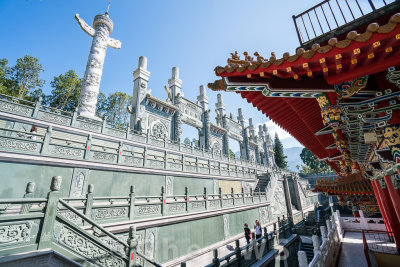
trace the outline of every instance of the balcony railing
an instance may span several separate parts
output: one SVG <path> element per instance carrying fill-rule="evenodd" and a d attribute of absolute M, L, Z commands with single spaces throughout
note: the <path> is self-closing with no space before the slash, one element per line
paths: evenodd
<path fill-rule="evenodd" d="M 337 36 L 336 30 L 384 7 L 396 1 L 392 0 L 370 0 L 366 1 L 354 0 L 350 1 L 346 0 L 325 0 L 311 8 L 293 17 L 294 24 L 296 29 L 300 44 L 302 47 L 311 45 L 311 43 L 321 36 L 332 33 Z"/>

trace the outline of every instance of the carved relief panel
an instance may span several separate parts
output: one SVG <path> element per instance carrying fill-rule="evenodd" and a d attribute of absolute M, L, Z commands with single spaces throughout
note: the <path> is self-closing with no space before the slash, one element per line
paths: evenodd
<path fill-rule="evenodd" d="M 242 134 L 243 128 L 240 123 L 237 122 L 231 119 L 226 117 L 225 120 L 225 129 L 229 131 L 228 132 L 229 137 L 238 141 L 243 141 L 243 137 Z"/>
<path fill-rule="evenodd" d="M 87 186 L 87 183 L 89 171 L 88 169 L 74 168 L 73 172 L 73 176 L 71 181 L 70 192 L 69 196 L 72 197 L 80 197 L 84 196 L 86 191 L 85 190 Z"/>
<path fill-rule="evenodd" d="M 144 251 L 146 257 L 147 256 L 149 259 L 154 260 L 155 258 L 156 245 L 157 235 L 157 229 L 155 228 L 150 228 L 145 230 Z"/>
<path fill-rule="evenodd" d="M 224 216 L 223 214 L 223 219 L 224 235 L 224 239 L 228 239 L 230 234 L 229 219 L 229 214 L 225 214 Z"/>
<path fill-rule="evenodd" d="M 165 179 L 165 185 L 166 191 L 165 189 L 166 195 L 167 196 L 172 196 L 173 194 L 173 178 L 175 177 L 171 176 L 166 176 Z"/>
<path fill-rule="evenodd" d="M 180 100 L 179 107 L 182 117 L 182 121 L 187 124 L 197 128 L 202 128 L 203 126 L 202 119 L 202 108 L 201 106 L 194 103 L 185 98 L 181 98 Z"/>

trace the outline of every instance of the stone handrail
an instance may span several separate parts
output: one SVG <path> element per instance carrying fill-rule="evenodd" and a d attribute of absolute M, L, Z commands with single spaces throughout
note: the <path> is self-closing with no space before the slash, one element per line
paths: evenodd
<path fill-rule="evenodd" d="M 34 251 L 46 249 L 52 249 L 62 254 L 68 253 L 68 257 L 72 260 L 89 262 L 89 266 L 133 266 L 136 261 L 136 255 L 148 262 L 154 266 L 160 267 L 160 265 L 141 254 L 136 252 L 137 243 L 136 228 L 130 227 L 130 234 L 127 242 L 123 241 L 90 218 L 86 216 L 63 200 L 59 198 L 59 192 L 61 185 L 62 178 L 56 175 L 52 180 L 51 186 L 47 198 L 30 198 L 33 192 L 34 184 L 28 184 L 27 191 L 23 199 L 6 199 L 0 200 L 0 223 L 2 230 L 0 233 L 0 238 L 7 246 L 0 247 L 0 263 L 7 261 L 7 257 L 1 257 L 16 253 L 22 245 L 25 251 Z M 63 207 L 83 220 L 85 227 L 80 226 L 59 214 L 58 210 Z"/>
<path fill-rule="evenodd" d="M 326 226 L 320 226 L 321 237 L 322 239 L 322 244 L 319 236 L 315 235 L 312 236 L 312 240 L 314 249 L 314 257 L 312 261 L 308 264 L 305 252 L 299 250 L 298 255 L 299 267 L 314 267 L 335 266 L 340 246 L 341 236 L 339 232 L 339 228 L 335 219 L 332 216 L 330 220 L 326 220 Z"/>
<path fill-rule="evenodd" d="M 258 164 L 252 165 L 247 162 L 233 161 L 215 154 L 209 154 L 205 151 L 201 150 L 201 155 L 195 155 L 194 151 L 185 152 L 182 146 L 178 146 L 176 149 L 169 147 L 169 142 L 154 139 L 149 136 L 137 135 L 144 139 L 135 142 L 127 139 L 122 140 L 113 138 L 108 139 L 107 136 L 99 136 L 90 134 L 70 128 L 66 131 L 65 127 L 50 126 L 48 122 L 43 122 L 41 126 L 47 126 L 47 131 L 44 135 L 32 134 L 22 131 L 12 129 L 2 128 L 2 136 L 0 136 L 0 150 L 11 152 L 48 156 L 62 158 L 106 163 L 113 164 L 136 167 L 141 167 L 166 170 L 174 172 L 184 172 L 209 175 L 216 175 L 252 179 L 256 178 L 258 173 L 266 172 L 270 172 L 275 169 Z M 61 137 L 65 133 L 71 134 L 71 130 L 77 137 L 68 139 Z M 33 124 L 31 120 L 27 120 L 23 123 Z M 104 144 L 104 141 L 113 146 Z M 0 100 L 0 111 L 1 109 L 1 98 Z"/>
<path fill-rule="evenodd" d="M 94 222 L 101 224 L 119 222 L 127 222 L 150 218 L 160 218 L 164 216 L 173 216 L 198 212 L 215 211 L 222 209 L 242 207 L 257 205 L 262 204 L 268 205 L 267 196 L 268 192 L 260 192 L 256 195 L 249 193 L 243 193 L 244 187 L 241 194 L 222 194 L 219 188 L 220 194 L 208 195 L 205 187 L 203 195 L 190 195 L 187 187 L 183 195 L 175 195 L 167 196 L 164 187 L 161 186 L 160 195 L 152 196 L 137 196 L 135 193 L 135 187 L 131 186 L 129 195 L 126 196 L 94 197 L 94 185 L 89 183 L 86 196 L 82 197 L 60 198 L 61 205 L 58 208 L 57 215 L 77 225 L 84 226 L 86 230 L 92 222 L 83 220 L 82 216 L 85 216 Z M 28 212 L 41 211 L 47 207 L 47 199 L 35 198 L 25 198 L 20 200 L 10 199 L 0 199 L 0 219 L 13 215 L 17 215 Z M 27 187 L 26 196 L 33 195 L 35 184 L 30 182 Z"/>
<path fill-rule="evenodd" d="M 338 224 L 340 227 L 341 231 L 354 231 L 369 230 L 382 231 L 386 231 L 386 226 L 385 228 L 384 222 L 382 218 L 372 218 L 364 217 L 364 213 L 360 209 L 359 213 L 360 217 L 342 217 L 340 216 L 340 212 L 337 210 L 334 215 L 337 220 L 338 220 Z"/>
<path fill-rule="evenodd" d="M 282 220 L 277 223 L 274 223 L 274 231 L 268 232 L 265 226 L 263 230 L 264 234 L 260 238 L 256 239 L 254 231 L 252 234 L 252 238 L 250 243 L 241 247 L 239 240 L 234 241 L 236 246 L 234 252 L 233 252 L 221 257 L 218 257 L 218 249 L 214 249 L 213 254 L 214 258 L 212 263 L 206 265 L 206 267 L 229 266 L 250 266 L 250 264 L 255 262 L 263 257 L 268 253 L 277 249 L 281 239 L 287 240 L 291 238 L 295 238 L 291 231 L 292 225 L 291 221 L 286 221 Z M 279 253 L 275 253 L 270 257 L 276 257 Z M 281 226 L 277 227 L 277 224 Z"/>
<path fill-rule="evenodd" d="M 215 159 L 247 167 L 251 166 L 262 171 L 270 171 L 271 167 L 265 166 L 257 163 L 239 159 L 232 159 L 226 155 L 222 155 L 219 151 L 209 151 L 191 146 L 190 147 L 165 139 L 157 139 L 153 137 L 147 132 L 146 134 L 137 132 L 130 129 L 129 124 L 123 129 L 108 125 L 107 121 L 105 120 L 101 122 L 87 118 L 79 117 L 76 111 L 72 113 L 61 110 L 48 107 L 41 104 L 41 100 L 35 103 L 0 94 L 0 111 L 9 113 L 46 122 L 78 129 L 82 129 L 91 132 L 139 142 L 162 148 L 166 148 L 191 154 L 194 156 L 200 156 L 211 159 Z"/>

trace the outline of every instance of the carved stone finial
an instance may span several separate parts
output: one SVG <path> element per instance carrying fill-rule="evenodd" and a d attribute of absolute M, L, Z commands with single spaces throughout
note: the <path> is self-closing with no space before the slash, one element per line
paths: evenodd
<path fill-rule="evenodd" d="M 249 118 L 249 126 L 253 127 L 253 122 L 252 118 Z"/>
<path fill-rule="evenodd" d="M 62 179 L 62 177 L 60 176 L 54 176 L 52 179 L 50 188 L 52 192 L 53 191 L 59 191 L 61 187 Z"/>
<path fill-rule="evenodd" d="M 129 238 L 132 239 L 136 238 L 136 226 L 130 226 L 129 231 Z"/>
<path fill-rule="evenodd" d="M 217 101 L 218 103 L 222 103 L 223 101 L 222 94 L 217 94 Z"/>
<path fill-rule="evenodd" d="M 200 93 L 200 96 L 205 96 L 206 94 L 204 85 L 200 85 L 199 89 Z"/>
<path fill-rule="evenodd" d="M 143 69 L 147 69 L 147 58 L 144 56 L 140 56 L 139 58 L 138 67 Z"/>
<path fill-rule="evenodd" d="M 28 182 L 27 184 L 26 191 L 27 195 L 29 193 L 33 193 L 35 189 L 35 183 L 33 182 Z"/>
<path fill-rule="evenodd" d="M 88 193 L 93 193 L 94 189 L 94 185 L 93 184 L 89 184 L 88 187 Z"/>
<path fill-rule="evenodd" d="M 177 67 L 173 67 L 172 70 L 172 78 L 176 78 L 179 79 L 179 68 Z"/>

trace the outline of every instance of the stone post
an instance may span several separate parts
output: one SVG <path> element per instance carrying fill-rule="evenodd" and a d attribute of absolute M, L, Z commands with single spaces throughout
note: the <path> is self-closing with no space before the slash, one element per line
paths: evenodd
<path fill-rule="evenodd" d="M 197 101 L 199 102 L 202 107 L 202 116 L 203 128 L 201 129 L 200 140 L 200 147 L 204 147 L 206 150 L 210 150 L 210 122 L 209 113 L 210 113 L 208 105 L 209 101 L 207 100 L 209 99 L 207 95 L 206 96 L 206 91 L 203 85 L 201 85 L 199 89 L 200 93 L 198 97 L 197 96 Z"/>
<path fill-rule="evenodd" d="M 218 257 L 218 249 L 214 249 L 213 252 L 213 259 L 212 261 L 216 267 L 220 266 L 220 263 Z"/>
<path fill-rule="evenodd" d="M 85 216 L 91 218 L 92 209 L 93 203 L 93 196 L 94 186 L 93 184 L 89 184 L 88 187 L 88 191 L 86 200 L 85 211 Z M 84 225 L 91 225 L 85 220 L 83 221 Z"/>
<path fill-rule="evenodd" d="M 23 198 L 32 198 L 35 190 L 35 183 L 33 182 L 28 182 L 26 188 L 25 194 L 24 194 Z M 31 205 L 32 204 L 26 203 L 25 203 L 21 205 L 20 215 L 21 214 L 25 214 L 29 213 L 29 212 Z"/>
<path fill-rule="evenodd" d="M 86 160 L 90 159 L 91 141 L 92 143 L 92 135 L 90 135 L 92 134 L 88 135 L 87 143 L 86 145 L 86 149 L 84 153 L 84 159 Z"/>
<path fill-rule="evenodd" d="M 242 157 L 241 158 L 245 160 L 250 161 L 250 156 L 249 139 L 246 127 L 247 122 L 246 121 L 245 117 L 243 115 L 242 110 L 240 107 L 238 110 L 238 116 L 237 118 L 242 127 L 242 132 L 243 142 L 240 149 L 241 149 L 241 153 Z"/>
<path fill-rule="evenodd" d="M 82 84 L 82 88 L 78 108 L 78 114 L 81 116 L 93 119 L 100 120 L 96 115 L 96 107 L 103 67 L 107 46 L 117 49 L 121 48 L 121 42 L 109 37 L 113 30 L 113 22 L 109 17 L 108 11 L 103 15 L 96 15 L 93 22 L 93 28 L 88 25 L 84 20 L 79 17 L 79 14 L 76 14 L 75 17 L 83 31 L 93 38 L 91 47 Z"/>
<path fill-rule="evenodd" d="M 169 98 L 172 104 L 176 106 L 179 106 L 180 102 L 180 98 L 183 97 L 183 93 L 181 90 L 182 85 L 182 81 L 179 77 L 179 68 L 177 67 L 173 67 L 172 70 L 172 75 L 168 82 L 170 93 L 170 94 Z M 182 125 L 181 113 L 178 109 L 174 115 L 173 124 L 172 139 L 180 143 L 182 131 L 181 125 Z"/>
<path fill-rule="evenodd" d="M 215 104 L 217 115 L 217 124 L 222 127 L 225 128 L 226 128 L 226 108 L 224 102 L 223 104 L 223 99 L 221 94 L 217 94 L 217 103 Z M 228 156 L 228 161 L 229 159 L 229 141 L 228 132 L 227 132 L 223 135 L 222 139 L 223 143 L 222 150 L 222 154 L 224 154 Z"/>
<path fill-rule="evenodd" d="M 299 267 L 308 267 L 308 263 L 306 253 L 305 251 L 298 251 L 298 257 Z"/>
<path fill-rule="evenodd" d="M 327 230 L 326 226 L 320 226 L 321 236 L 323 241 L 327 240 L 328 238 L 327 234 Z"/>
<path fill-rule="evenodd" d="M 208 196 L 207 189 L 208 188 L 204 187 L 204 195 L 205 205 L 205 209 L 208 210 L 209 203 L 208 200 Z"/>
<path fill-rule="evenodd" d="M 328 232 L 332 231 L 332 223 L 330 219 L 328 219 L 327 221 L 326 219 L 326 224 Z"/>
<path fill-rule="evenodd" d="M 164 186 L 161 187 L 161 191 L 162 207 L 162 214 L 163 216 L 166 215 L 166 195 Z"/>
<path fill-rule="evenodd" d="M 190 212 L 189 201 L 190 201 L 189 197 L 190 199 L 189 195 L 189 191 L 188 187 L 185 187 L 185 191 L 186 207 L 186 211 L 189 212 Z"/>
<path fill-rule="evenodd" d="M 41 97 L 40 96 L 38 100 L 35 104 L 35 105 L 32 115 L 33 118 L 37 118 L 39 113 L 40 108 L 42 104 L 43 98 Z"/>
<path fill-rule="evenodd" d="M 46 207 L 43 222 L 42 229 L 40 233 L 39 241 L 38 250 L 49 248 L 51 247 L 51 239 L 52 235 L 53 227 L 57 213 L 59 198 L 59 191 L 61 187 L 62 180 L 62 176 L 54 176 L 52 179 L 50 189 L 51 190 L 48 194 Z"/>
<path fill-rule="evenodd" d="M 135 255 L 136 257 L 136 253 L 138 242 L 138 240 L 136 236 L 136 228 L 135 226 L 131 226 L 129 229 L 129 237 L 128 241 L 129 249 L 129 256 L 128 254 L 129 260 L 129 265 L 127 266 L 131 267 L 135 266 L 136 260 Z"/>
<path fill-rule="evenodd" d="M 321 246 L 319 236 L 315 235 L 312 235 L 312 239 L 314 251 L 314 256 L 319 253 L 321 252 L 320 249 L 320 244 Z"/>
<path fill-rule="evenodd" d="M 141 55 L 138 62 L 138 68 L 133 72 L 134 82 L 132 102 L 132 105 L 130 113 L 130 125 L 131 129 L 140 132 L 144 131 L 145 133 L 147 130 L 147 125 L 145 124 L 146 116 L 145 105 L 145 101 L 146 95 L 151 92 L 147 88 L 148 83 L 150 75 L 150 73 L 147 69 L 147 58 Z"/>
<path fill-rule="evenodd" d="M 46 154 L 51 140 L 52 128 L 52 126 L 48 126 L 48 128 L 43 140 L 43 142 L 41 150 L 41 155 Z"/>
<path fill-rule="evenodd" d="M 131 222 L 134 218 L 134 214 L 135 200 L 135 186 L 133 185 L 131 185 L 130 190 L 130 204 L 129 215 L 129 219 Z"/>

